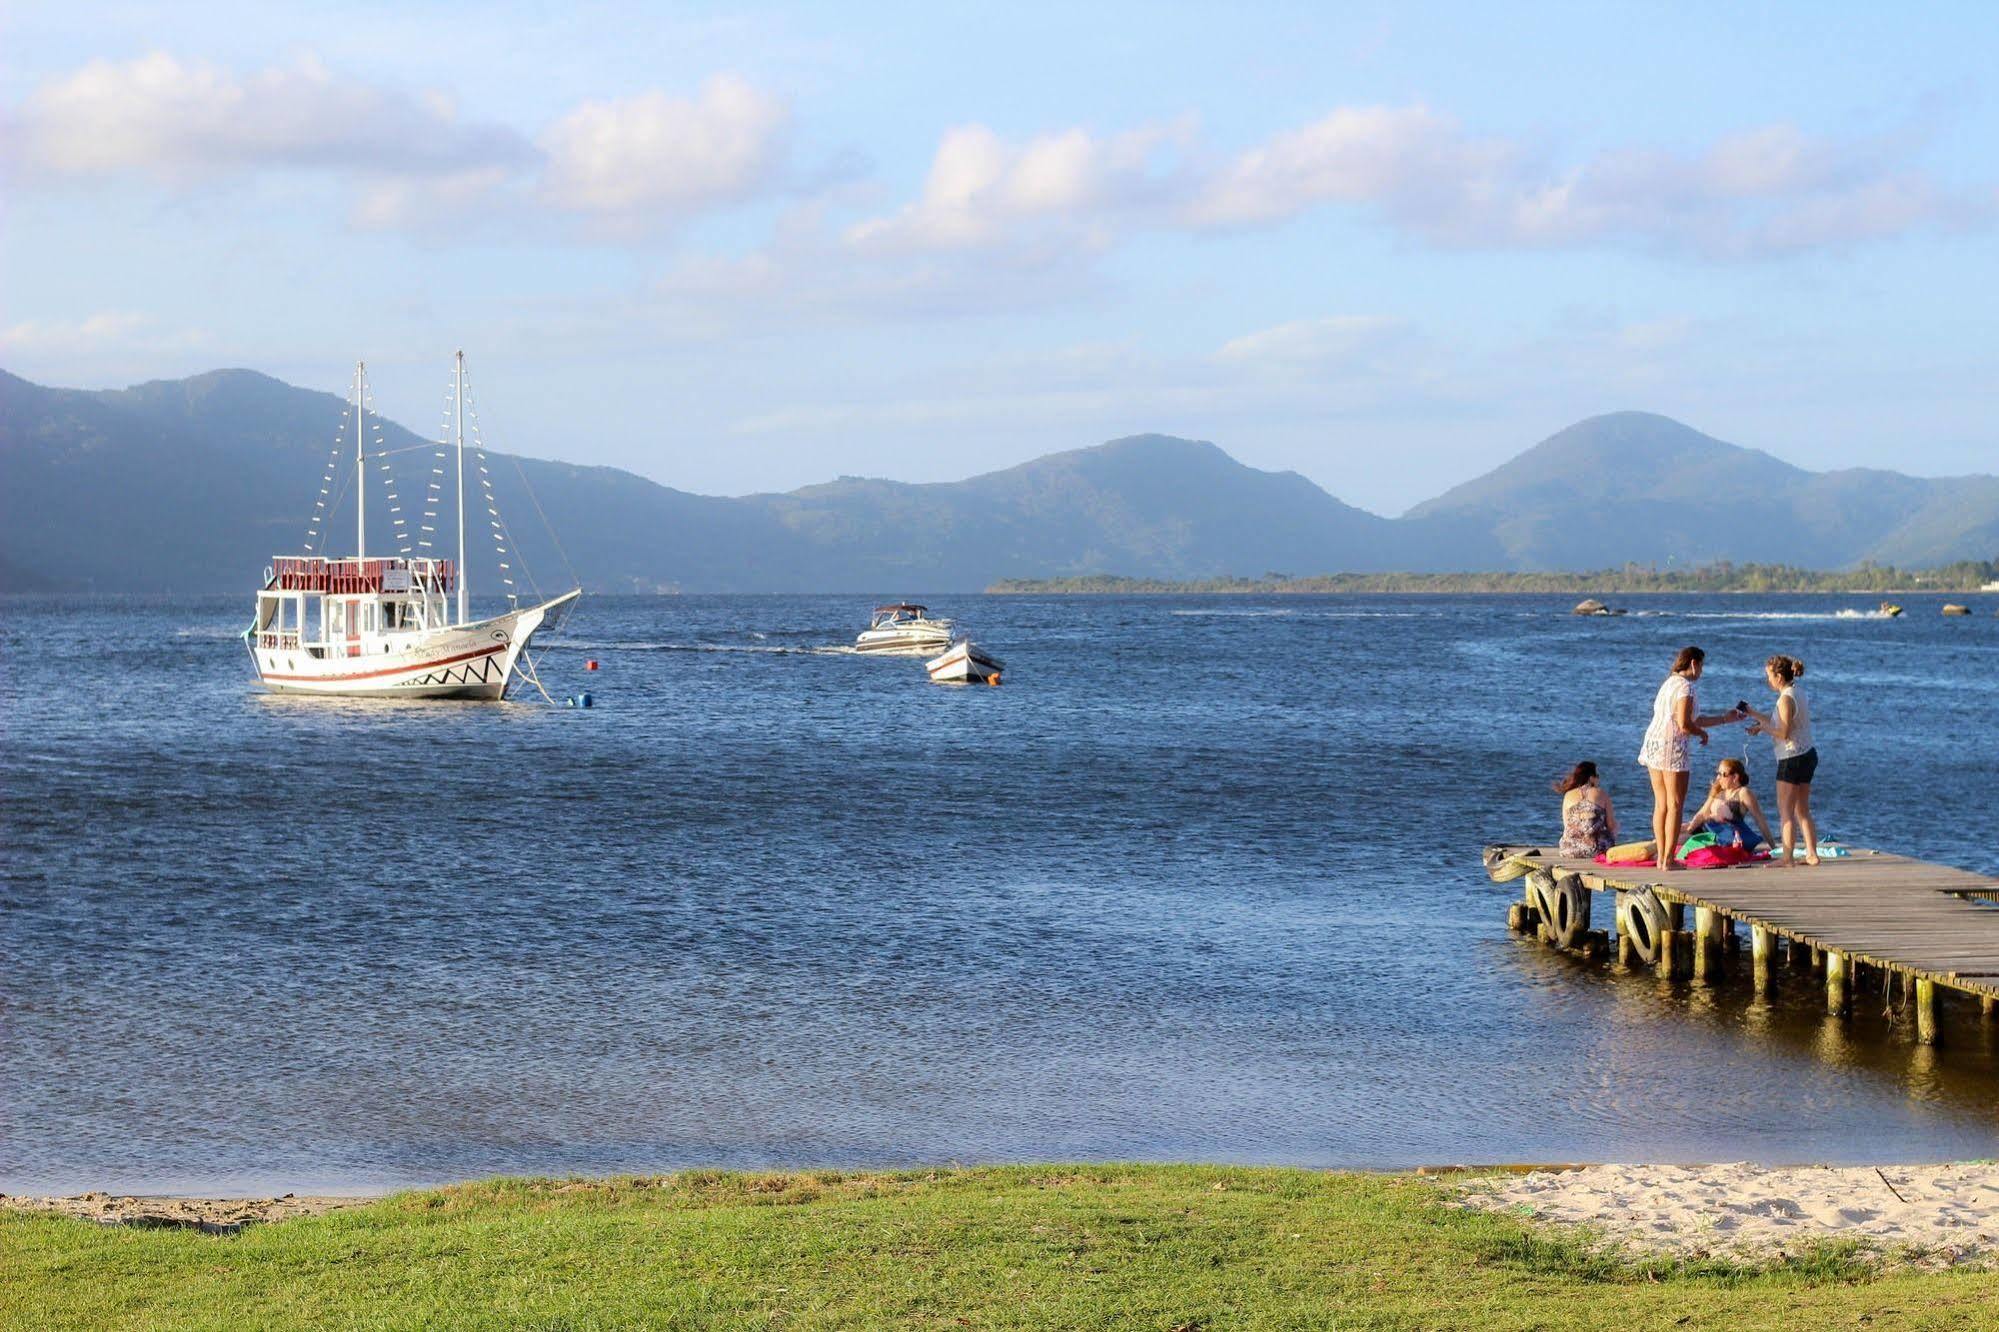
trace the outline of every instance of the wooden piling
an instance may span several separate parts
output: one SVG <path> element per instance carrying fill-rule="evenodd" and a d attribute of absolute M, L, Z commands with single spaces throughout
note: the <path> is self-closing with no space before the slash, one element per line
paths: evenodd
<path fill-rule="evenodd" d="M 1823 950 L 1826 985 L 1826 1004 L 1828 1013 L 1835 1016 L 1843 1015 L 1848 1011 L 1850 1000 L 1849 960 L 1845 954 L 1830 950 Z"/>
<path fill-rule="evenodd" d="M 1717 976 L 1720 972 L 1722 951 L 1721 932 L 1721 918 L 1707 906 L 1697 906 L 1695 910 L 1694 949 L 1692 965 L 1693 977 L 1704 980 Z"/>
<path fill-rule="evenodd" d="M 1890 1016 L 1900 1007 L 1915 1010 L 1911 1034 L 1926 1046 L 1941 1039 L 1940 1009 L 1946 989 L 1976 1000 L 1986 1021 L 1999 1020 L 1999 916 L 1988 904 L 1999 901 L 1999 880 L 1887 853 L 1862 850 L 1808 873 L 1748 872 L 1722 875 L 1652 869 L 1640 872 L 1607 867 L 1548 848 L 1498 848 L 1502 873 L 1530 869 L 1522 888 L 1528 898 L 1508 911 L 1509 926 L 1550 937 L 1548 910 L 1535 908 L 1554 900 L 1558 882 L 1573 951 L 1588 958 L 1607 954 L 1608 936 L 1590 929 L 1588 905 L 1577 903 L 1573 878 L 1586 893 L 1614 892 L 1618 906 L 1618 959 L 1627 966 L 1643 961 L 1632 941 L 1653 931 L 1632 929 L 1635 919 L 1654 919 L 1662 926 L 1653 964 L 1661 978 L 1719 980 L 1734 950 L 1751 953 L 1757 991 L 1771 992 L 1783 966 L 1806 978 L 1822 971 L 1827 1012 L 1844 1015 L 1878 998 Z M 1632 908 L 1664 912 L 1648 918 Z"/>
<path fill-rule="evenodd" d="M 1694 950 L 1694 937 L 1691 932 L 1683 930 L 1669 930 L 1662 936 L 1659 957 L 1659 973 L 1662 978 L 1670 980 L 1686 979 L 1692 973 Z"/>
<path fill-rule="evenodd" d="M 1768 995 L 1774 988 L 1773 965 L 1776 936 L 1769 928 L 1755 924 L 1751 929 L 1754 989 L 1759 993 Z"/>

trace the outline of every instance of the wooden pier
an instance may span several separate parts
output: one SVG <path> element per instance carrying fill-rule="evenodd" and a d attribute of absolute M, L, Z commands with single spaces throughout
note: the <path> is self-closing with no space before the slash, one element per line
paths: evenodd
<path fill-rule="evenodd" d="M 1928 1045 L 1937 1042 L 1939 996 L 1956 993 L 1975 1003 L 1987 1020 L 1999 1013 L 1999 881 L 1950 867 L 1871 850 L 1786 869 L 1768 861 L 1729 869 L 1679 870 L 1603 865 L 1545 848 L 1500 846 L 1485 850 L 1485 868 L 1496 881 L 1518 880 L 1524 892 L 1508 913 L 1512 927 L 1590 957 L 1616 956 L 1620 964 L 1655 968 L 1665 978 L 1717 979 L 1740 948 L 1737 924 L 1749 931 L 1753 983 L 1767 992 L 1785 969 L 1823 986 L 1829 1013 L 1844 1014 L 1862 977 L 1889 991 L 1898 983 L 1915 1010 L 1917 1040 Z M 1614 897 L 1613 930 L 1591 928 L 1598 894 Z"/>

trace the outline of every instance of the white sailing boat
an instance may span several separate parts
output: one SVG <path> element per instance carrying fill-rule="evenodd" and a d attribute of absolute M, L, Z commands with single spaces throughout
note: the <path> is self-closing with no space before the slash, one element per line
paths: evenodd
<path fill-rule="evenodd" d="M 431 543 L 428 534 L 411 541 L 392 480 L 387 493 L 402 549 L 394 556 L 370 556 L 366 551 L 367 405 L 365 365 L 357 365 L 353 400 L 356 549 L 352 556 L 333 558 L 312 549 L 330 512 L 329 492 L 341 446 L 336 445 L 304 554 L 274 556 L 258 593 L 255 618 L 243 636 L 261 683 L 271 691 L 346 696 L 502 699 L 516 676 L 534 681 L 527 645 L 538 630 L 553 624 L 580 593 L 580 588 L 524 608 L 510 591 L 511 609 L 476 621 L 470 617 L 466 556 L 465 355 L 457 353 L 454 375 L 457 470 L 458 548 L 456 560 L 414 554 Z M 504 583 L 511 589 L 510 540 L 493 499 L 481 447 L 478 465 Z M 443 467 L 432 468 L 431 503 L 435 504 Z M 373 458 L 386 476 L 386 452 L 378 448 Z M 424 523 L 419 533 L 432 534 L 435 525 Z"/>

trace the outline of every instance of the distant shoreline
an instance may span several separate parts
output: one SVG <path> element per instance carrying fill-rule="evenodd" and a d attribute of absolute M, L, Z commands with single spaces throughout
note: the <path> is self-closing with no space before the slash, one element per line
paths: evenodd
<path fill-rule="evenodd" d="M 1079 595 L 1134 594 L 1187 595 L 1378 594 L 1455 594 L 1472 593 L 1594 595 L 1685 593 L 1874 595 L 1976 594 L 1999 578 L 1999 562 L 1964 562 L 1929 570 L 1904 570 L 1878 565 L 1843 571 L 1817 571 L 1779 565 L 1717 565 L 1670 572 L 1636 567 L 1580 572 L 1337 573 L 1296 577 L 1274 574 L 1258 578 L 1224 577 L 1184 580 L 1139 578 L 1105 574 L 1039 579 L 1001 579 L 984 589 L 995 595 Z"/>

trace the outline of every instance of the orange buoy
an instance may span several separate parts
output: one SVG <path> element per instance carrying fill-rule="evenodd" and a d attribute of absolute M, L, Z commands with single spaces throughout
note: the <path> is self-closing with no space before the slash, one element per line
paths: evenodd
<path fill-rule="evenodd" d="M 598 661 L 594 659 L 587 659 L 584 666 L 586 671 L 596 671 L 600 668 Z"/>

